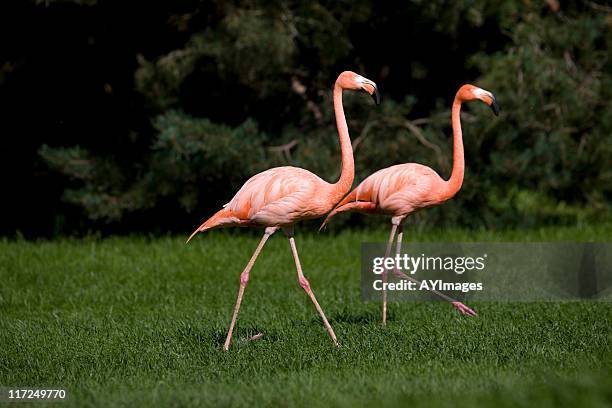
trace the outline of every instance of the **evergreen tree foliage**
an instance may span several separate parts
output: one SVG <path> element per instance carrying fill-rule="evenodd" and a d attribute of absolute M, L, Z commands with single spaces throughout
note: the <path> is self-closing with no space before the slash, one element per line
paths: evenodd
<path fill-rule="evenodd" d="M 357 182 L 378 169 L 401 162 L 417 162 L 429 165 L 447 179 L 452 163 L 450 104 L 460 84 L 470 82 L 494 92 L 503 110 L 497 119 L 486 108 L 475 103 L 465 107 L 462 115 L 466 153 L 466 181 L 458 197 L 441 208 L 415 215 L 416 222 L 496 227 L 579 221 L 607 217 L 612 198 L 612 105 L 612 68 L 610 59 L 612 8 L 592 2 L 456 1 L 411 1 L 388 5 L 362 0 L 353 2 L 285 1 L 206 2 L 167 20 L 186 39 L 181 45 L 156 55 L 138 55 L 138 66 L 134 73 L 134 87 L 140 94 L 152 127 L 134 139 L 132 153 L 94 151 L 82 147 L 42 146 L 39 152 L 46 164 L 69 179 L 63 199 L 84 209 L 87 217 L 111 223 L 142 213 L 154 223 L 162 208 L 198 221 L 228 201 L 246 179 L 257 172 L 279 165 L 302 166 L 333 182 L 339 175 L 340 159 L 330 91 L 337 74 L 346 68 L 357 71 L 379 83 L 384 103 L 377 109 L 362 94 L 344 93 L 345 109 L 355 149 Z M 81 2 L 95 8 L 95 2 Z"/>

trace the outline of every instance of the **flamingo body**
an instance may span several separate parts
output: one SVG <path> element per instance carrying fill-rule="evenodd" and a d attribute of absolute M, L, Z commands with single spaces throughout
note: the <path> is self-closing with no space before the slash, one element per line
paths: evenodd
<path fill-rule="evenodd" d="M 325 181 L 310 171 L 300 168 L 287 166 L 269 169 L 251 177 L 224 207 L 201 225 L 193 234 L 215 228 L 237 226 L 255 227 L 259 226 L 267 227 L 274 226 L 283 227 L 292 225 L 298 221 L 321 217 L 331 210 L 335 203 L 331 201 L 333 194 L 333 185 Z"/>
<path fill-rule="evenodd" d="M 337 206 L 329 215 L 324 224 L 332 217 L 339 213 L 350 211 L 381 214 L 404 217 L 417 210 L 440 204 L 452 197 L 438 193 L 444 191 L 445 182 L 432 168 L 416 163 L 407 163 L 393 166 L 379 170 L 366 178 L 346 197 Z"/>

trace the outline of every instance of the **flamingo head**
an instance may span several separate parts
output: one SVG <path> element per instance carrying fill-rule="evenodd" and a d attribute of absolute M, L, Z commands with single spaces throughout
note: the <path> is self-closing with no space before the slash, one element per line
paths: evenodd
<path fill-rule="evenodd" d="M 457 98 L 464 102 L 475 100 L 480 100 L 489 106 L 490 106 L 494 114 L 498 117 L 500 109 L 495 97 L 492 93 L 488 91 L 469 84 L 466 84 L 461 87 L 457 93 Z"/>
<path fill-rule="evenodd" d="M 380 95 L 378 91 L 377 86 L 374 82 L 366 78 L 351 71 L 343 71 L 338 77 L 336 83 L 339 87 L 343 89 L 358 90 L 362 90 L 366 92 L 371 95 L 377 105 L 380 104 Z"/>

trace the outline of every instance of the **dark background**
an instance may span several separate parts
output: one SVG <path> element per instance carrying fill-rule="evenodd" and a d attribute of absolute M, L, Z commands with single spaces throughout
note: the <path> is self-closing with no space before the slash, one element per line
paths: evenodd
<path fill-rule="evenodd" d="M 301 165 L 332 181 L 340 166 L 330 91 L 337 74 L 349 68 L 375 81 L 381 90 L 384 105 L 376 109 L 363 95 L 345 96 L 345 109 L 353 139 L 365 135 L 356 153 L 357 183 L 374 170 L 396 163 L 415 161 L 427 164 L 448 178 L 451 160 L 449 105 L 458 87 L 467 81 L 494 92 L 504 111 L 498 119 L 481 107 L 467 108 L 463 119 L 467 168 L 464 189 L 450 205 L 416 217 L 416 223 L 494 228 L 601 221 L 608 218 L 612 185 L 610 158 L 612 146 L 610 39 L 611 7 L 593 2 L 398 1 L 394 2 L 236 2 L 214 1 L 131 2 L 89 1 L 3 1 L 0 5 L 0 96 L 4 214 L 0 232 L 4 236 L 53 237 L 67 234 L 147 232 L 187 232 L 228 200 L 249 175 L 275 165 Z M 418 141 L 410 122 L 428 142 L 438 146 L 439 152 Z M 284 154 L 273 148 L 292 141 L 299 142 Z M 348 217 L 343 221 L 361 225 L 362 217 Z M 361 133 L 370 122 L 368 134 Z"/>

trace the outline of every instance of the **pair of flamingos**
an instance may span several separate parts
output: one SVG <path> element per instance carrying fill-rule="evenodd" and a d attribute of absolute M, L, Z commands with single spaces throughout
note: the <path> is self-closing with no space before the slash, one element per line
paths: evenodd
<path fill-rule="evenodd" d="M 339 180 L 333 185 L 307 170 L 294 167 L 280 167 L 267 170 L 250 178 L 226 205 L 194 231 L 188 240 L 198 233 L 215 228 L 235 226 L 264 227 L 265 232 L 254 253 L 240 276 L 240 286 L 234 311 L 223 350 L 228 350 L 246 286 L 254 263 L 269 237 L 281 228 L 288 239 L 295 262 L 299 283 L 313 302 L 334 344 L 339 345 L 336 336 L 303 273 L 294 239 L 294 224 L 301 220 L 319 218 L 329 213 L 323 225 L 338 213 L 352 211 L 383 214 L 391 216 L 392 227 L 386 251 L 388 257 L 397 231 L 397 253 L 400 251 L 403 232 L 402 223 L 409 214 L 419 209 L 441 204 L 454 196 L 461 187 L 464 175 L 464 153 L 460 120 L 461 103 L 479 99 L 490 106 L 497 116 L 498 107 L 492 93 L 471 85 L 463 85 L 457 93 L 452 108 L 452 124 L 454 136 L 452 175 L 446 182 L 432 169 L 421 164 L 411 163 L 397 165 L 380 170 L 368 177 L 345 197 L 354 180 L 354 163 L 352 147 L 342 103 L 343 90 L 362 90 L 370 94 L 379 104 L 379 96 L 376 83 L 350 71 L 345 71 L 337 78 L 333 91 L 333 102 L 341 150 L 342 171 Z M 462 314 L 475 315 L 474 311 L 461 303 L 440 293 L 435 293 L 451 302 Z M 387 299 L 384 291 L 382 319 L 386 323 Z M 394 272 L 403 279 L 414 279 L 398 271 Z"/>

